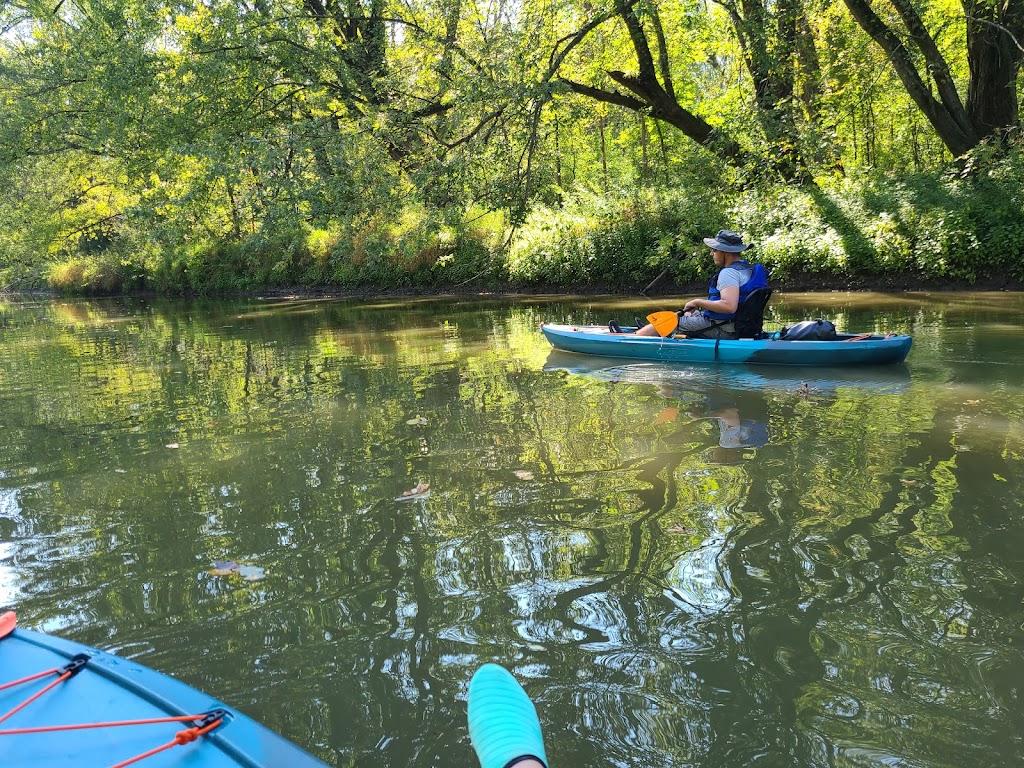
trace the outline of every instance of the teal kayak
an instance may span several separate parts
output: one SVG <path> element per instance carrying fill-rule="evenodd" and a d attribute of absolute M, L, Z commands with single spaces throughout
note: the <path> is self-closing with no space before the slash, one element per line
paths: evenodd
<path fill-rule="evenodd" d="M 181 682 L 132 661 L 90 647 L 45 634 L 14 627 L 14 613 L 0 615 L 0 763 L 6 766 L 45 766 L 49 768 L 107 768 L 139 763 L 145 768 L 322 768 L 326 765 L 287 740 L 221 702 Z"/>
<path fill-rule="evenodd" d="M 834 341 L 758 339 L 720 340 L 712 339 L 664 338 L 653 336 L 638 336 L 632 333 L 613 334 L 604 326 L 576 326 L 542 323 L 541 330 L 555 349 L 585 354 L 656 361 L 702 364 L 743 364 L 841 367 L 859 365 L 878 365 L 904 362 L 910 351 L 913 342 L 909 335 L 839 334 Z"/>

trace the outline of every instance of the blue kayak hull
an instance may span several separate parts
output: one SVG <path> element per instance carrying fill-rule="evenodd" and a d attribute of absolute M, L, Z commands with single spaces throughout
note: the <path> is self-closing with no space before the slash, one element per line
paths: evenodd
<path fill-rule="evenodd" d="M 0 723 L 0 730 L 59 725 L 170 717 L 224 710 L 222 725 L 191 743 L 175 746 L 145 759 L 141 764 L 147 768 L 208 768 L 288 766 L 292 768 L 323 768 L 326 764 L 242 714 L 194 688 L 134 662 L 77 643 L 19 628 L 0 640 L 0 685 L 43 671 L 62 667 L 80 653 L 89 658 L 81 670 Z M 122 762 L 175 739 L 176 734 L 195 724 L 186 722 L 22 734 L 0 735 L 0 764 L 15 766 L 46 766 L 50 768 L 100 768 Z M 58 678 L 56 674 L 0 691 L 0 717 Z"/>
<path fill-rule="evenodd" d="M 911 348 L 912 338 L 906 335 L 856 337 L 851 334 L 840 334 L 836 341 L 795 341 L 743 339 L 727 340 L 646 337 L 633 334 L 613 334 L 602 326 L 576 326 L 542 323 L 541 330 L 555 349 L 586 354 L 666 362 L 677 362 L 701 364 L 739 364 L 827 366 L 879 365 L 904 362 Z"/>

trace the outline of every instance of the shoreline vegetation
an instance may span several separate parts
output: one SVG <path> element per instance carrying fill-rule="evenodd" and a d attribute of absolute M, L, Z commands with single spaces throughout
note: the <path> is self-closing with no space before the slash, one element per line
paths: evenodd
<path fill-rule="evenodd" d="M 98 241 L 82 241 L 41 261 L 28 257 L 0 260 L 1 287 L 9 292 L 47 290 L 58 294 L 107 295 L 142 293 L 168 295 L 235 295 L 272 292 L 340 295 L 470 293 L 613 293 L 657 295 L 703 291 L 713 266 L 701 239 L 723 227 L 736 227 L 755 245 L 749 257 L 766 265 L 777 290 L 1021 290 L 1024 285 L 1024 160 L 1019 145 L 988 152 L 983 167 L 910 177 L 876 173 L 816 181 L 813 185 L 760 184 L 740 191 L 690 187 L 635 189 L 617 194 L 575 193 L 551 205 L 538 204 L 513 228 L 495 211 L 467 223 L 453 223 L 407 203 L 403 219 L 373 220 L 361 227 L 291 225 L 241 238 L 205 238 L 193 243 L 161 242 L 126 215 Z"/>
<path fill-rule="evenodd" d="M 23 298 L 118 298 L 141 299 L 168 298 L 197 299 L 362 299 L 409 298 L 438 299 L 446 297 L 465 298 L 512 298 L 623 297 L 633 297 L 650 300 L 704 295 L 708 289 L 705 281 L 681 284 L 662 280 L 647 290 L 645 285 L 580 285 L 568 287 L 541 283 L 533 285 L 511 284 L 490 284 L 486 287 L 468 285 L 380 288 L 315 285 L 276 286 L 219 292 L 187 291 L 172 293 L 143 290 L 110 292 L 62 291 L 47 288 L 24 290 L 0 290 L 0 298 L 15 300 Z M 924 280 L 912 275 L 890 275 L 875 277 L 825 277 L 813 274 L 803 274 L 769 282 L 776 294 L 799 293 L 1024 293 L 1024 280 L 1009 278 L 980 279 L 973 282 L 958 280 Z"/>
<path fill-rule="evenodd" d="M 65 295 L 231 295 L 282 290 L 349 293 L 478 291 L 563 292 L 683 292 L 705 284 L 713 268 L 701 239 L 722 229 L 739 230 L 780 288 L 1019 287 L 1024 279 L 1024 151 L 1019 107 L 1024 56 L 1024 5 L 923 1 L 919 8 L 896 0 L 770 3 L 559 2 L 501 3 L 284 0 L 273 8 L 226 0 L 154 8 L 137 0 L 113 0 L 101 13 L 79 0 L 53 6 L 13 3 L 0 8 L 0 242 L 0 291 L 50 290 Z"/>

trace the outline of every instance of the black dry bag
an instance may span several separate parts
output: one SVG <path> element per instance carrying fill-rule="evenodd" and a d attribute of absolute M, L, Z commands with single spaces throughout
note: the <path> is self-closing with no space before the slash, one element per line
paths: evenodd
<path fill-rule="evenodd" d="M 795 341 L 803 340 L 820 341 L 833 341 L 837 339 L 835 326 L 829 321 L 818 319 L 803 321 L 783 329 L 778 337 L 782 340 Z"/>

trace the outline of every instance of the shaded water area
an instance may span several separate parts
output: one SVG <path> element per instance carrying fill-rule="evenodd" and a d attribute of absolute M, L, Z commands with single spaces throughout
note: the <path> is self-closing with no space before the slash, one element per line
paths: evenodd
<path fill-rule="evenodd" d="M 776 297 L 770 325 L 828 316 L 842 329 L 911 332 L 916 342 L 906 366 L 855 370 L 716 368 L 645 365 L 551 353 L 538 322 L 624 321 L 665 304 L 603 299 L 166 302 L 10 301 L 0 304 L 0 609 L 17 608 L 21 623 L 134 658 L 235 705 L 327 761 L 342 766 L 476 766 L 465 730 L 465 696 L 471 672 L 492 659 L 514 671 L 538 705 L 553 766 L 997 766 L 1019 764 L 1024 752 L 1024 299 L 1017 294 L 807 294 Z M 431 489 L 412 500 L 397 500 L 420 483 Z"/>

